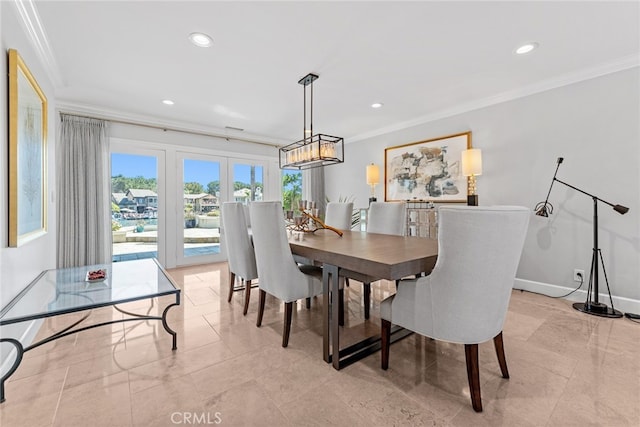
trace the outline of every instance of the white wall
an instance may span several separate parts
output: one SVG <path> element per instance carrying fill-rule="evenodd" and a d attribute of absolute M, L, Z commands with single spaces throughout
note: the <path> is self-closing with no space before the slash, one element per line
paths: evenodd
<path fill-rule="evenodd" d="M 11 48 L 18 51 L 48 99 L 47 177 L 49 190 L 47 195 L 48 231 L 46 235 L 17 248 L 8 248 L 8 172 L 8 142 L 7 81 L 4 79 L 0 87 L 0 144 L 3 148 L 1 153 L 0 198 L 3 202 L 3 208 L 0 212 L 0 272 L 0 307 L 3 307 L 43 270 L 55 267 L 56 209 L 54 198 L 55 180 L 55 139 L 57 131 L 57 121 L 54 113 L 55 103 L 53 86 L 19 23 L 20 19 L 13 2 L 0 2 L 0 33 L 2 52 L 0 63 L 1 74 L 5 79 L 8 74 L 8 61 L 7 50 Z M 36 329 L 31 323 L 9 327 L 4 327 L 0 332 L 2 336 L 21 336 L 27 342 Z M 7 346 L 2 346 L 0 356 L 0 363 L 6 358 Z"/>
<path fill-rule="evenodd" d="M 7 50 L 12 48 L 17 50 L 47 97 L 48 103 L 47 171 L 48 191 L 47 199 L 48 233 L 44 236 L 17 248 L 8 248 L 8 202 L 8 178 L 7 173 L 0 174 L 0 200 L 4 201 L 4 208 L 0 213 L 0 243 L 0 306 L 3 306 L 43 270 L 55 267 L 56 216 L 55 195 L 55 141 L 58 122 L 55 115 L 55 103 L 53 87 L 32 47 L 19 24 L 20 19 L 12 2 L 0 2 L 2 13 L 1 41 L 3 54 L 1 61 L 2 76 L 7 76 L 8 66 Z M 2 152 L 2 171 L 8 171 L 8 141 L 7 86 L 5 81 L 0 87 L 0 130 L 0 140 L 4 148 Z"/>
<path fill-rule="evenodd" d="M 626 311 L 640 312 L 640 103 L 640 72 L 638 67 L 626 70 L 387 134 L 348 144 L 345 148 L 345 163 L 326 168 L 326 187 L 330 199 L 352 195 L 356 197 L 356 206 L 366 206 L 370 190 L 365 181 L 365 166 L 372 161 L 384 168 L 384 148 L 470 130 L 474 147 L 483 149 L 483 175 L 477 178 L 480 204 L 516 204 L 532 208 L 545 198 L 555 169 L 557 156 L 566 158 L 558 173 L 558 178 L 611 202 L 629 207 L 630 211 L 623 217 L 604 204 L 599 205 L 599 246 L 602 251 L 616 308 Z M 546 219 L 532 215 L 528 235 L 518 271 L 516 286 L 558 295 L 575 286 L 572 277 L 574 268 L 589 270 L 592 251 L 592 199 L 556 183 L 549 199 L 555 208 L 552 216 Z M 381 184 L 376 190 L 378 201 L 384 198 L 384 188 Z M 607 292 L 601 275 L 600 292 Z M 585 294 L 577 294 L 576 300 L 583 301 Z"/>

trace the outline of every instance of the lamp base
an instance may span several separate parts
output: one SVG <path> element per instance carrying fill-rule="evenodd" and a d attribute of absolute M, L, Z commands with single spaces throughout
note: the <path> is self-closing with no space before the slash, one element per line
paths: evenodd
<path fill-rule="evenodd" d="M 572 305 L 574 309 L 585 313 L 594 315 L 602 317 L 613 318 L 619 318 L 624 315 L 619 311 L 609 307 L 606 304 L 600 303 L 585 302 L 587 303 L 575 303 Z"/>
<path fill-rule="evenodd" d="M 478 195 L 476 194 L 474 195 L 468 195 L 467 198 L 467 202 L 468 206 L 478 206 Z"/>
<path fill-rule="evenodd" d="M 377 198 L 375 197 L 370 197 L 369 200 L 369 204 L 373 203 L 371 202 L 376 202 L 377 200 Z"/>

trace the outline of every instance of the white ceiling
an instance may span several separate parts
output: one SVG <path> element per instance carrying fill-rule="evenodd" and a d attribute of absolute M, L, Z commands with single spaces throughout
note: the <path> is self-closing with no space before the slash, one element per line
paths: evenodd
<path fill-rule="evenodd" d="M 579 79 L 638 65 L 640 31 L 639 2 L 480 2 L 291 2 L 143 1 L 79 2 L 35 1 L 52 60 L 48 62 L 56 83 L 55 97 L 61 108 L 99 112 L 106 116 L 143 118 L 155 123 L 180 123 L 195 129 L 208 129 L 231 135 L 248 135 L 267 141 L 291 141 L 303 138 L 303 87 L 296 82 L 310 71 L 321 76 L 314 84 L 314 131 L 344 137 L 347 141 L 417 123 L 452 112 L 532 92 Z M 193 31 L 205 32 L 215 39 L 212 48 L 197 48 L 186 37 Z M 541 47 L 529 55 L 515 56 L 513 49 L 527 41 L 537 41 Z M 167 98 L 176 102 L 170 108 L 160 102 Z M 384 102 L 383 108 L 371 109 L 372 102 Z M 241 134 L 224 128 L 228 126 L 245 129 Z"/>

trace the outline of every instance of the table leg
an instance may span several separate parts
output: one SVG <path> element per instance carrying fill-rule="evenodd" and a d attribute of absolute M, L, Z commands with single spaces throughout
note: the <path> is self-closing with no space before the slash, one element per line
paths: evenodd
<path fill-rule="evenodd" d="M 18 340 L 11 338 L 0 338 L 0 342 L 7 342 L 14 345 L 16 348 L 16 358 L 13 364 L 6 374 L 0 378 L 0 403 L 5 402 L 4 386 L 5 382 L 16 370 L 20 364 L 23 357 L 24 351 L 22 344 Z"/>
<path fill-rule="evenodd" d="M 339 280 L 338 267 L 336 266 L 324 264 L 323 271 L 326 270 L 328 275 L 331 294 L 331 308 L 330 329 L 331 349 L 332 353 L 331 362 L 336 370 L 340 369 L 340 355 L 339 334 L 340 330 L 339 321 L 340 314 L 339 293 Z"/>
<path fill-rule="evenodd" d="M 330 301 L 329 297 L 330 281 L 331 279 L 329 269 L 323 268 L 323 341 L 323 360 L 327 363 L 331 363 L 330 338 Z"/>
<path fill-rule="evenodd" d="M 164 328 L 168 333 L 172 335 L 172 350 L 177 350 L 177 333 L 170 328 L 167 323 L 166 318 L 168 311 L 171 307 L 180 305 L 180 293 L 176 293 L 176 302 L 167 306 L 163 312 L 162 319 L 162 323 Z"/>
<path fill-rule="evenodd" d="M 381 339 L 379 334 L 365 339 L 351 345 L 343 349 L 340 348 L 340 344 L 339 335 L 340 331 L 339 318 L 340 314 L 339 303 L 339 267 L 324 263 L 323 268 L 323 300 L 328 301 L 323 307 L 323 358 L 325 362 L 331 363 L 334 369 L 339 370 L 381 349 Z M 391 330 L 390 344 L 411 335 L 412 331 L 394 325 Z"/>

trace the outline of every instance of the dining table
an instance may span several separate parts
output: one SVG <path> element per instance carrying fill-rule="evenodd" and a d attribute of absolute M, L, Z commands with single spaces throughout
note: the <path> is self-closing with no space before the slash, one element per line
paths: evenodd
<path fill-rule="evenodd" d="M 336 371 L 347 366 L 380 349 L 380 335 L 366 338 L 345 348 L 340 348 L 339 302 L 339 290 L 340 276 L 352 278 L 367 283 L 382 279 L 394 281 L 411 276 L 428 273 L 434 268 L 437 259 L 438 243 L 436 239 L 421 237 L 392 235 L 343 230 L 342 235 L 325 229 L 310 233 L 294 234 L 289 240 L 291 250 L 294 255 L 308 259 L 323 268 L 323 301 L 331 301 L 323 304 L 323 361 L 332 364 Z M 395 326 L 392 331 L 391 343 L 409 335 L 410 331 Z"/>

